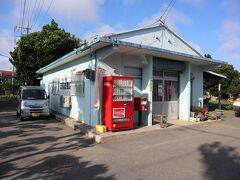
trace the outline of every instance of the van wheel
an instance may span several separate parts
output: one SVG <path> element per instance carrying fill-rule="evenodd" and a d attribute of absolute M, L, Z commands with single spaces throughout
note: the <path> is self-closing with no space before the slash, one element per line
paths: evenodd
<path fill-rule="evenodd" d="M 19 114 L 20 121 L 23 121 L 24 119 L 21 115 L 21 111 Z"/>

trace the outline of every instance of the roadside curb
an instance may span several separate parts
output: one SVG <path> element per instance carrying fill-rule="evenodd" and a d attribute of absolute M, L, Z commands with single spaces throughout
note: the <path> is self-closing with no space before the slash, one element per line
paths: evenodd
<path fill-rule="evenodd" d="M 181 128 L 192 127 L 190 128 L 199 127 L 205 124 L 207 124 L 218 123 L 222 121 L 221 119 L 217 120 L 210 120 L 202 122 L 197 122 L 193 124 L 187 124 L 183 125 L 175 124 L 167 128 L 162 128 L 158 125 L 154 127 L 153 126 L 145 127 L 138 129 L 129 130 L 125 131 L 109 132 L 102 133 L 100 134 L 95 131 L 95 127 L 93 127 L 84 123 L 78 122 L 74 119 L 58 113 L 54 112 L 51 112 L 55 115 L 56 119 L 67 125 L 69 127 L 73 129 L 78 131 L 85 136 L 90 139 L 94 139 L 96 143 L 103 143 L 109 140 L 129 135 L 136 135 L 144 133 L 162 130 Z"/>
<path fill-rule="evenodd" d="M 92 139 L 96 139 L 97 134 L 96 135 L 95 128 L 91 126 L 84 123 L 78 122 L 74 119 L 61 114 L 55 112 L 51 112 L 53 115 L 54 113 L 55 118 L 66 125 L 74 130 L 80 131 L 79 132 L 87 137 L 87 138 Z M 98 142 L 96 140 L 94 141 Z M 99 139 L 98 137 L 97 139 Z"/>

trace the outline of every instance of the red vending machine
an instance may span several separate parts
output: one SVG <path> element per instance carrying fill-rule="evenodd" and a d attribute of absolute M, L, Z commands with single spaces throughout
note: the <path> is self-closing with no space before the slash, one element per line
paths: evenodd
<path fill-rule="evenodd" d="M 134 90 L 133 87 L 133 82 L 134 82 L 132 77 L 124 76 L 105 76 L 107 77 L 103 77 L 103 90 L 102 103 L 103 101 L 102 108 L 102 115 L 103 125 L 106 125 L 107 129 L 107 130 L 112 131 L 131 129 L 133 128 L 133 124 L 134 104 L 133 94 Z"/>

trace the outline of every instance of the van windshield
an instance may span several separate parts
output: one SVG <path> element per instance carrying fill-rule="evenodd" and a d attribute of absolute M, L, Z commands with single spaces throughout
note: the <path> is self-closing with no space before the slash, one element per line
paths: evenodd
<path fill-rule="evenodd" d="M 47 96 L 45 90 L 37 89 L 25 89 L 24 91 L 23 89 L 22 99 L 26 100 L 30 100 L 43 99 L 47 99 Z"/>

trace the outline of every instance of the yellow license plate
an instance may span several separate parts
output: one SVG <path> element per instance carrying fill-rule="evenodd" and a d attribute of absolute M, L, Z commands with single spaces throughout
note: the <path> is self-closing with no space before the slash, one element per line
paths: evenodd
<path fill-rule="evenodd" d="M 32 113 L 32 116 L 35 117 L 39 117 L 40 115 L 40 113 Z"/>

